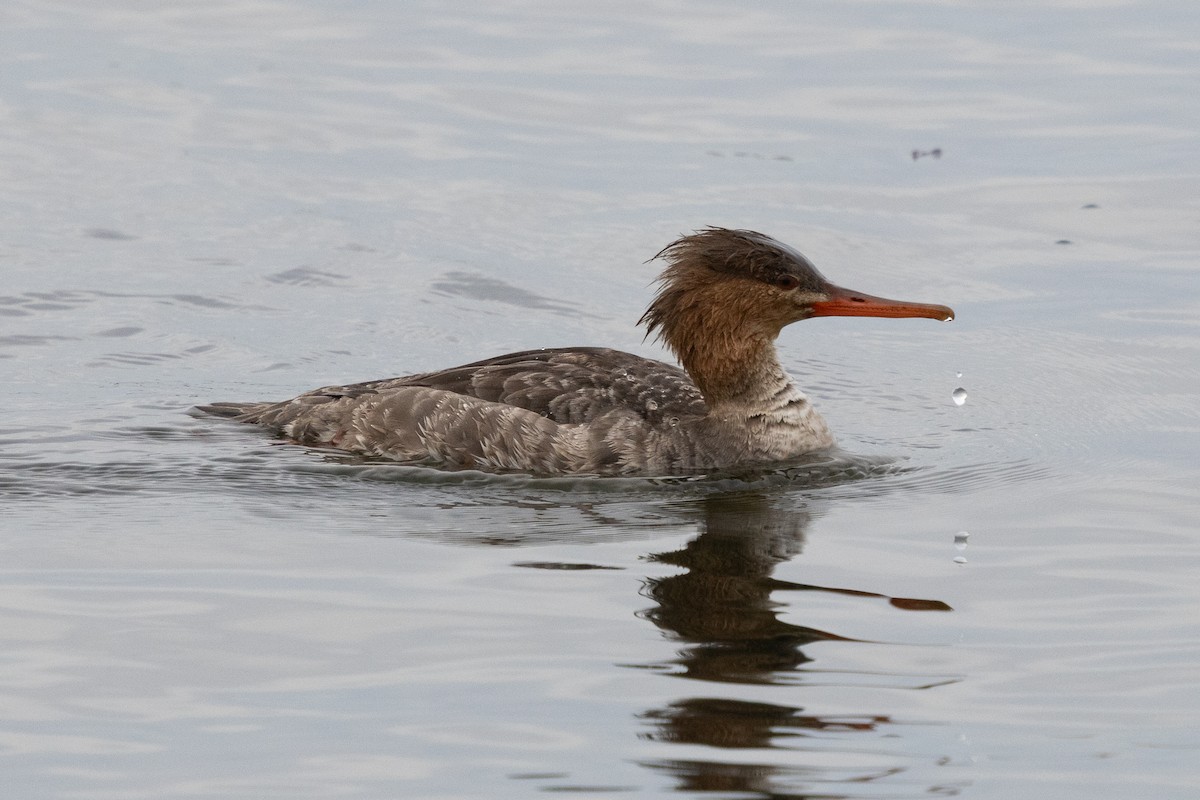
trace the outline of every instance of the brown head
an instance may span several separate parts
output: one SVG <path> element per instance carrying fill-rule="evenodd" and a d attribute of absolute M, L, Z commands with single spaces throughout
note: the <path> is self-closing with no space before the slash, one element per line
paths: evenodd
<path fill-rule="evenodd" d="M 717 386 L 734 378 L 735 364 L 772 343 L 785 325 L 815 316 L 923 317 L 941 320 L 953 320 L 953 311 L 946 306 L 890 300 L 844 289 L 828 282 L 803 254 L 765 235 L 754 231 L 707 228 L 674 241 L 655 256 L 668 262 L 658 279 L 659 291 L 639 322 L 671 348 L 707 397 L 738 392 L 737 386 Z"/>

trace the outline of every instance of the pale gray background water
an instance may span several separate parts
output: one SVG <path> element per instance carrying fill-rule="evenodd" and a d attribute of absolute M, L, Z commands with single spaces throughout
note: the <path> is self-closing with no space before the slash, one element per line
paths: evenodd
<path fill-rule="evenodd" d="M 518 798 L 541 794 L 638 797 L 1014 798 L 1195 797 L 1200 748 L 1200 564 L 1199 89 L 1200 13 L 1192 1 L 627 3 L 39 2 L 9 0 L 0 7 L 0 780 L 4 798 Z M 896 458 L 895 469 L 853 481 L 732 488 L 463 479 L 336 463 L 241 427 L 186 416 L 194 402 L 279 398 L 322 384 L 404 374 L 539 345 L 604 344 L 656 355 L 635 328 L 655 268 L 642 262 L 679 233 L 707 224 L 754 227 L 801 248 L 834 280 L 867 291 L 953 305 L 959 321 L 817 320 L 784 332 L 782 354 L 852 451 Z"/>

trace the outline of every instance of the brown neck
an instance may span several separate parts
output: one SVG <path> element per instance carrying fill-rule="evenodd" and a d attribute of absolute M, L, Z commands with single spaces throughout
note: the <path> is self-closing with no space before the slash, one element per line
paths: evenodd
<path fill-rule="evenodd" d="M 655 318 L 658 322 L 659 334 L 690 375 L 712 409 L 734 405 L 752 405 L 767 401 L 790 382 L 779 363 L 774 345 L 782 324 L 761 317 L 761 309 L 754 306 L 752 298 L 737 292 L 723 292 L 719 286 L 690 291 L 686 301 L 673 303 L 669 294 L 661 295 Z"/>
<path fill-rule="evenodd" d="M 724 406 L 742 405 L 753 406 L 766 402 L 788 384 L 789 379 L 779 363 L 773 342 L 760 338 L 748 338 L 736 343 L 728 342 L 721 348 L 696 347 L 686 354 L 679 353 L 680 361 L 696 383 L 711 408 L 718 409 Z"/>

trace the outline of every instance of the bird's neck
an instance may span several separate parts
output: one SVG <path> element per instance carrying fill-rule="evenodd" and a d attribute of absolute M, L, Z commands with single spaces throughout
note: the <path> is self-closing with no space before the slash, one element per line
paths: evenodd
<path fill-rule="evenodd" d="M 783 326 L 792 320 L 762 304 L 760 295 L 741 283 L 698 278 L 678 275 L 660 291 L 643 318 L 675 354 L 703 395 L 711 411 L 722 415 L 736 413 L 745 408 L 752 415 L 769 407 L 792 386 L 791 380 L 779 363 L 774 343 Z"/>
<path fill-rule="evenodd" d="M 745 412 L 750 415 L 774 406 L 795 385 L 780 364 L 774 342 L 777 332 L 751 324 L 726 326 L 711 319 L 690 329 L 686 341 L 667 341 L 703 395 L 710 409 L 716 414 Z"/>

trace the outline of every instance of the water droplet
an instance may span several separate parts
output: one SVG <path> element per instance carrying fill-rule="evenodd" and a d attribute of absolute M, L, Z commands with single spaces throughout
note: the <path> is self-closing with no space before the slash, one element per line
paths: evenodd
<path fill-rule="evenodd" d="M 956 373 L 956 377 L 961 378 L 963 375 L 964 374 L 960 371 L 957 371 Z"/>
<path fill-rule="evenodd" d="M 645 408 L 646 406 L 647 411 L 652 412 L 656 411 L 659 408 L 658 403 L 654 400 L 651 399 L 646 401 Z"/>
<path fill-rule="evenodd" d="M 959 564 L 967 564 L 967 559 L 963 556 L 956 556 L 953 560 L 954 563 Z"/>
<path fill-rule="evenodd" d="M 967 393 L 965 389 L 960 387 L 953 391 L 952 396 L 954 403 L 959 406 L 964 405 L 967 399 Z"/>
<path fill-rule="evenodd" d="M 680 421 L 678 417 L 671 417 L 668 422 L 671 427 L 676 427 Z"/>

